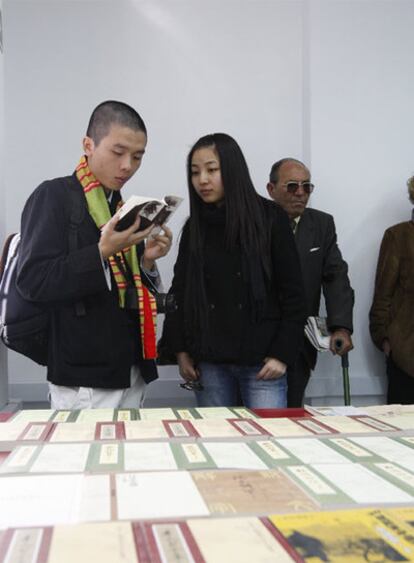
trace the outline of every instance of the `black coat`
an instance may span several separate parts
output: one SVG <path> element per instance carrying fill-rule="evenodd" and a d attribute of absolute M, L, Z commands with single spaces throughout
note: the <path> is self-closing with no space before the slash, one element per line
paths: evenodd
<path fill-rule="evenodd" d="M 347 264 L 343 259 L 337 244 L 337 238 L 333 216 L 318 210 L 307 208 L 301 217 L 297 227 L 295 237 L 300 259 L 306 295 L 308 316 L 319 316 L 321 291 L 323 291 L 326 307 L 328 327 L 332 330 L 336 328 L 345 328 L 352 332 L 352 316 L 354 300 L 354 293 L 349 281 Z M 306 340 L 305 345 L 305 354 L 308 364 L 313 368 L 316 362 L 317 350 Z"/>
<path fill-rule="evenodd" d="M 266 286 L 265 306 L 258 320 L 254 318 L 251 302 L 250 278 L 244 273 L 243 260 L 240 248 L 231 253 L 225 246 L 225 224 L 206 224 L 204 250 L 204 277 L 207 296 L 210 340 L 209 344 L 210 354 L 197 357 L 196 347 L 192 347 L 184 311 L 184 304 L 189 254 L 189 222 L 184 226 L 171 289 L 177 300 L 178 310 L 168 315 L 165 320 L 162 341 L 163 348 L 175 353 L 186 351 L 197 361 L 201 360 L 217 363 L 233 363 L 241 365 L 261 364 L 266 357 L 274 357 L 289 365 L 293 363 L 302 344 L 305 315 L 305 302 L 299 262 L 292 231 L 286 213 L 275 203 L 263 199 L 267 217 L 271 224 L 271 242 L 269 250 L 272 276 Z M 197 339 L 197 333 L 191 335 Z"/>
<path fill-rule="evenodd" d="M 98 247 L 100 232 L 89 213 L 82 187 L 74 175 L 44 182 L 30 196 L 23 211 L 21 223 L 21 250 L 18 266 L 17 285 L 24 298 L 42 304 L 50 310 L 50 323 L 47 374 L 48 380 L 58 385 L 114 389 L 130 387 L 130 372 L 132 364 L 139 364 L 145 381 L 157 378 L 155 362 L 142 360 L 138 320 L 136 313 L 119 308 L 116 284 L 112 278 L 112 291 L 108 288 Z M 77 250 L 69 252 L 69 232 L 71 204 L 68 194 L 69 189 L 78 191 L 85 211 L 77 232 Z M 82 314 L 76 312 L 76 303 L 81 303 Z"/>

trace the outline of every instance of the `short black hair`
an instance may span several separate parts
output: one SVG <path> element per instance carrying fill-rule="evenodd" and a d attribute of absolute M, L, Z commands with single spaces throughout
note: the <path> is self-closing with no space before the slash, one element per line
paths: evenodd
<path fill-rule="evenodd" d="M 90 118 L 86 133 L 88 137 L 92 138 L 95 144 L 99 145 L 100 141 L 107 135 L 112 125 L 117 124 L 131 129 L 135 131 L 142 131 L 146 136 L 147 134 L 145 123 L 137 111 L 130 106 L 122 102 L 112 100 L 108 100 L 101 103 L 94 109 Z"/>
<path fill-rule="evenodd" d="M 298 164 L 302 166 L 307 169 L 306 165 L 302 162 L 292 157 L 287 157 L 280 160 L 273 164 L 269 175 L 269 182 L 276 184 L 278 182 L 279 178 L 279 173 L 280 167 L 284 164 L 288 162 L 293 162 Z"/>

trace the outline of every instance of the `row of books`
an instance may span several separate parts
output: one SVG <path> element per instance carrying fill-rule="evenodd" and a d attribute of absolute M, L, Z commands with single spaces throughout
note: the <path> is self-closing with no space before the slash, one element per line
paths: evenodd
<path fill-rule="evenodd" d="M 268 563 L 273 562 L 286 563 L 303 561 L 357 563 L 369 561 L 385 562 L 414 560 L 413 524 L 414 508 L 394 509 L 370 509 L 278 515 L 274 513 L 266 517 L 193 518 L 182 520 L 88 523 L 73 525 L 56 525 L 52 527 L 10 528 L 0 536 L 0 560 L 6 562 L 57 563 L 88 563 L 94 560 L 104 563 L 227 563 L 234 561 L 238 563 Z"/>
<path fill-rule="evenodd" d="M 176 408 L 164 407 L 166 408 L 146 408 L 136 409 L 132 408 L 124 409 L 101 408 L 93 409 L 64 410 L 42 409 L 23 409 L 15 413 L 9 420 L 15 422 L 105 422 L 127 421 L 134 420 L 161 420 L 219 418 L 227 419 L 236 418 L 260 418 L 252 410 L 244 407 L 210 407 Z"/>
<path fill-rule="evenodd" d="M 0 423 L 0 451 L 7 451 L 20 444 L 33 444 L 45 442 L 79 442 L 109 440 L 162 441 L 195 441 L 200 439 L 207 440 L 251 440 L 260 437 L 287 437 L 316 436 L 342 433 L 348 435 L 356 434 L 387 433 L 395 433 L 401 431 L 397 426 L 366 416 L 314 416 L 316 417 L 247 419 L 237 418 L 230 419 L 218 418 L 210 418 L 186 420 L 160 420 L 156 419 L 109 422 L 80 422 L 73 424 L 58 422 L 27 422 L 21 419 Z"/>
<path fill-rule="evenodd" d="M 326 509 L 337 509 L 398 504 L 412 506 L 414 499 L 414 472 L 390 462 L 367 463 L 320 463 L 287 465 L 273 469 L 257 470 L 246 470 L 149 471 L 137 471 L 90 474 L 83 473 L 2 475 L 0 482 L 0 529 L 11 527 L 99 522 L 114 520 L 131 520 L 241 515 L 262 516 L 271 513 L 286 513 L 305 512 Z"/>
<path fill-rule="evenodd" d="M 242 441 L 152 442 L 126 441 L 111 441 L 32 445 L 23 445 L 15 447 L 0 466 L 0 474 L 78 473 L 82 472 L 95 473 L 131 471 L 154 471 L 216 469 L 241 469 L 258 470 L 305 464 L 331 464 L 370 463 L 386 467 L 388 463 L 395 464 L 401 468 L 400 477 L 404 474 L 403 469 L 414 472 L 414 437 L 407 436 L 397 437 L 376 436 L 350 437 L 341 437 L 334 438 L 270 438 Z M 410 479 L 408 474 L 406 480 Z"/>

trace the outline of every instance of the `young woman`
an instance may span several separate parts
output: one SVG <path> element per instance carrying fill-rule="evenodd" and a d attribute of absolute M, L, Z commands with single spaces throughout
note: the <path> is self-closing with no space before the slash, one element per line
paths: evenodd
<path fill-rule="evenodd" d="M 176 299 L 177 310 L 166 315 L 161 346 L 176 355 L 180 373 L 189 388 L 194 388 L 199 406 L 228 406 L 240 404 L 240 397 L 245 406 L 253 408 L 285 407 L 286 403 L 286 369 L 295 359 L 301 344 L 305 319 L 305 303 L 299 263 L 292 231 L 286 214 L 277 204 L 259 196 L 255 190 L 241 149 L 233 138 L 221 132 L 200 138 L 188 154 L 187 170 L 190 205 L 190 216 L 183 229 L 171 290 Z"/>

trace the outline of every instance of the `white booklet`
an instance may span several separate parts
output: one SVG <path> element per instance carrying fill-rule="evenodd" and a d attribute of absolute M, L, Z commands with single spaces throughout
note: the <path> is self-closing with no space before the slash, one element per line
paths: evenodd
<path fill-rule="evenodd" d="M 307 320 L 305 327 L 305 334 L 311 343 L 318 351 L 323 352 L 330 350 L 330 333 L 327 327 L 327 319 L 324 317 L 316 317 L 310 316 Z"/>

